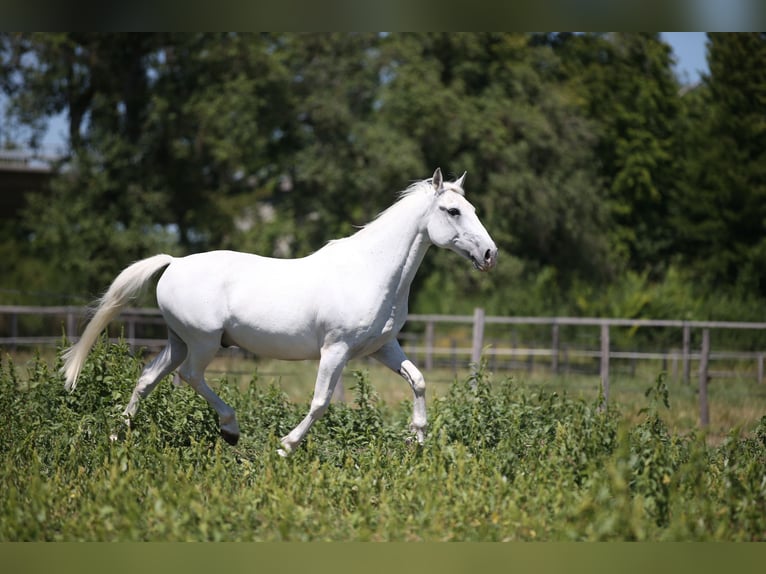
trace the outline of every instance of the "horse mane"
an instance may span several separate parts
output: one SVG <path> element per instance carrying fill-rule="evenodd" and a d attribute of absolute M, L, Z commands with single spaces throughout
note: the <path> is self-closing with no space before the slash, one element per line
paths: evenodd
<path fill-rule="evenodd" d="M 385 216 L 390 211 L 395 209 L 406 199 L 419 193 L 429 193 L 433 191 L 433 182 L 432 177 L 424 180 L 415 181 L 406 188 L 398 193 L 397 201 L 389 207 L 380 213 L 369 223 L 359 228 L 360 230 L 366 228 Z M 444 181 L 441 187 L 445 190 L 452 191 L 464 196 L 464 190 L 454 182 L 450 182 Z"/>
<path fill-rule="evenodd" d="M 428 178 L 426 179 L 413 182 L 412 184 L 398 194 L 398 199 L 402 199 L 408 196 L 418 192 L 421 188 L 425 188 L 429 190 L 433 187 L 433 178 Z M 465 195 L 463 188 L 455 182 L 443 181 L 442 185 L 442 189 L 455 192 L 463 196 Z"/>
<path fill-rule="evenodd" d="M 423 180 L 419 180 L 412 183 L 406 188 L 397 193 L 397 201 L 374 217 L 371 221 L 366 224 L 357 227 L 357 231 L 352 235 L 328 241 L 325 246 L 330 246 L 351 238 L 362 232 L 376 228 L 380 222 L 392 213 L 396 211 L 411 198 L 415 197 L 419 194 L 424 194 L 433 192 L 433 181 L 431 177 Z M 443 181 L 442 189 L 456 192 L 461 195 L 464 195 L 464 190 L 454 182 Z"/>

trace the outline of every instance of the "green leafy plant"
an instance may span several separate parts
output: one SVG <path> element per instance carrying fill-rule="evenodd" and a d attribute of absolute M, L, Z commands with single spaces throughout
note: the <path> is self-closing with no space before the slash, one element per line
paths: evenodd
<path fill-rule="evenodd" d="M 446 395 L 430 403 L 430 433 L 422 449 L 407 441 L 406 427 L 412 404 L 387 405 L 378 399 L 367 372 L 354 373 L 354 403 L 334 403 L 301 447 L 287 460 L 276 455 L 277 439 L 301 419 L 308 405 L 290 402 L 276 383 L 262 383 L 257 372 L 246 385 L 231 384 L 226 378 L 210 381 L 238 413 L 243 438 L 235 449 L 218 437 L 216 415 L 188 387 L 176 388 L 168 378 L 144 402 L 130 429 L 122 423 L 121 411 L 142 365 L 126 345 L 100 342 L 89 358 L 75 393 L 66 393 L 56 369 L 34 356 L 22 370 L 5 356 L 0 364 L 0 416 L 5 424 L 0 449 L 0 540 L 764 540 L 765 526 L 766 417 L 750 435 L 734 431 L 719 445 L 706 443 L 704 435 L 676 436 L 662 420 L 672 407 L 663 375 L 647 391 L 639 422 L 629 422 L 614 405 L 602 412 L 596 403 L 540 389 L 513 379 L 494 380 L 483 365 L 469 378 L 455 380 Z"/>

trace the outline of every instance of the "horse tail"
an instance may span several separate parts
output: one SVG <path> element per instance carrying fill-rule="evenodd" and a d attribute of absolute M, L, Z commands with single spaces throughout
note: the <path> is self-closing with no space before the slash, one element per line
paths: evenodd
<path fill-rule="evenodd" d="M 68 348 L 62 355 L 64 362 L 61 371 L 65 378 L 65 389 L 71 391 L 76 387 L 77 379 L 89 353 L 100 333 L 131 301 L 141 294 L 149 280 L 159 271 L 169 265 L 174 258 L 170 255 L 160 254 L 136 262 L 125 269 L 118 275 L 101 299 L 98 300 L 94 315 L 77 343 Z"/>

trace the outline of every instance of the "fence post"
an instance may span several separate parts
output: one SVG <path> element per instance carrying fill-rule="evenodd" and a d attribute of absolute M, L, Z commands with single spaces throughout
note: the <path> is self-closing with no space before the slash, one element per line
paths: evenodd
<path fill-rule="evenodd" d="M 472 354 L 471 359 L 475 369 L 478 369 L 481 359 L 481 354 L 483 345 L 484 333 L 484 322 L 485 316 L 484 309 L 478 307 L 474 309 L 473 322 Z"/>
<path fill-rule="evenodd" d="M 72 343 L 76 335 L 76 325 L 75 316 L 72 308 L 67 309 L 66 323 L 66 327 L 67 339 Z"/>
<path fill-rule="evenodd" d="M 333 391 L 332 398 L 337 402 L 341 403 L 345 403 L 345 390 L 343 382 L 342 377 L 338 381 Z"/>
<path fill-rule="evenodd" d="M 11 313 L 11 336 L 14 342 L 11 346 L 11 350 L 15 352 L 17 348 L 16 342 L 17 338 L 18 340 L 19 334 L 18 313 Z"/>
<path fill-rule="evenodd" d="M 599 410 L 606 411 L 609 395 L 609 366 L 610 352 L 609 329 L 609 324 L 605 322 L 601 324 L 601 342 L 600 365 L 601 388 L 601 392 L 603 396 L 603 400 Z"/>
<path fill-rule="evenodd" d="M 509 367 L 512 369 L 519 367 L 520 362 L 518 359 L 519 357 L 516 353 L 517 348 L 518 344 L 518 333 L 514 327 L 511 334 L 511 347 L 512 353 L 509 359 Z"/>
<path fill-rule="evenodd" d="M 684 321 L 683 332 L 682 357 L 683 377 L 682 382 L 688 385 L 690 382 L 690 326 Z"/>
<path fill-rule="evenodd" d="M 131 349 L 135 351 L 137 347 L 135 343 L 136 335 L 136 316 L 130 316 L 126 318 L 127 322 L 127 335 L 128 343 Z"/>
<path fill-rule="evenodd" d="M 702 335 L 702 345 L 699 369 L 699 393 L 700 423 L 701 427 L 706 428 L 709 424 L 708 389 L 708 364 L 710 349 L 709 329 L 704 329 Z"/>
<path fill-rule="evenodd" d="M 424 363 L 425 369 L 429 371 L 433 369 L 433 359 L 434 337 L 434 321 L 426 321 L 425 338 L 425 359 Z"/>
<path fill-rule="evenodd" d="M 677 352 L 673 349 L 671 356 L 671 378 L 674 382 L 678 382 L 678 356 Z"/>
<path fill-rule="evenodd" d="M 554 374 L 559 374 L 559 327 L 558 323 L 554 322 L 552 326 L 552 332 L 551 365 L 551 369 Z"/>

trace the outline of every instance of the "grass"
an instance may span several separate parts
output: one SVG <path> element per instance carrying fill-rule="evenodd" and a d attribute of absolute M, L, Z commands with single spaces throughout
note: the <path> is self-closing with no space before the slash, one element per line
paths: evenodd
<path fill-rule="evenodd" d="M 363 364 L 368 371 L 349 372 L 345 381 L 347 403 L 334 403 L 290 459 L 276 455 L 277 440 L 304 416 L 314 377 L 313 364 L 284 364 L 295 371 L 276 373 L 270 363 L 261 363 L 255 376 L 250 365 L 217 363 L 247 373 L 237 377 L 214 376 L 222 397 L 237 409 L 243 436 L 236 449 L 220 440 L 214 412 L 188 388 L 162 383 L 142 405 L 131 429 L 124 428 L 120 415 L 141 367 L 124 346 L 101 343 L 93 350 L 75 394 L 66 394 L 54 365 L 34 357 L 19 368 L 6 356 L 0 366 L 0 418 L 5 421 L 0 441 L 0 540 L 241 540 L 502 541 L 525 540 L 765 540 L 766 527 L 766 418 L 715 430 L 714 440 L 696 428 L 693 390 L 669 383 L 662 377 L 613 381 L 610 409 L 601 413 L 592 378 L 552 379 L 541 375 L 518 381 L 481 372 L 438 383 L 440 373 L 431 373 L 428 439 L 423 449 L 406 440 L 411 405 L 407 386 L 395 376 Z M 716 426 L 756 416 L 762 395 L 743 404 L 742 397 L 758 395 L 748 382 L 711 388 L 711 418 Z"/>

